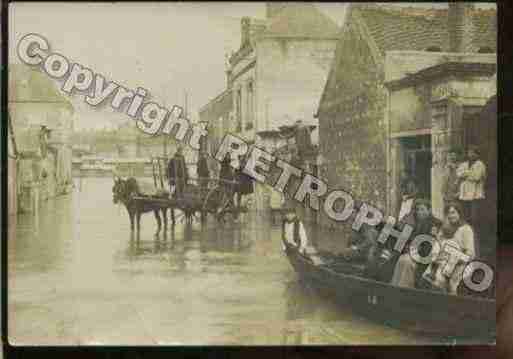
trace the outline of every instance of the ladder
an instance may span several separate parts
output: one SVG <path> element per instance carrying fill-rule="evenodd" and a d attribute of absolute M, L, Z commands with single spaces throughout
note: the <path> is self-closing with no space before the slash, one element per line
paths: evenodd
<path fill-rule="evenodd" d="M 154 181 L 155 188 L 165 189 L 165 182 L 164 180 L 167 176 L 166 172 L 168 160 L 170 160 L 166 157 L 156 156 L 151 157 L 152 169 L 152 173 Z"/>

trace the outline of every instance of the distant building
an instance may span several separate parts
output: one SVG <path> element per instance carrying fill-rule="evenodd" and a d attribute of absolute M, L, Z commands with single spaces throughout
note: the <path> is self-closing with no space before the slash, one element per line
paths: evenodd
<path fill-rule="evenodd" d="M 442 202 L 440 184 L 441 173 L 449 147 L 465 148 L 469 144 L 473 123 L 467 119 L 478 113 L 495 89 L 496 84 L 492 76 L 496 71 L 496 12 L 492 10 L 476 10 L 471 3 L 450 4 L 449 10 L 400 9 L 374 5 L 351 5 L 339 42 L 333 64 L 319 105 L 320 151 L 324 161 L 320 173 L 330 188 L 341 188 L 352 193 L 356 198 L 378 207 L 390 215 L 397 215 L 400 203 L 399 178 L 401 172 L 408 172 L 415 177 L 420 193 L 432 201 L 435 215 L 441 217 Z M 325 218 L 322 223 L 333 224 L 331 220 Z"/>
<path fill-rule="evenodd" d="M 11 117 L 13 128 L 13 135 L 18 151 L 17 178 L 19 195 L 18 200 L 19 204 L 18 209 L 22 211 L 34 211 L 39 202 L 60 194 L 68 193 L 71 189 L 72 185 L 71 158 L 71 136 L 73 129 L 73 108 L 71 104 L 59 91 L 55 83 L 43 73 L 24 65 L 12 64 L 9 68 L 9 113 Z M 41 133 L 44 125 L 49 131 L 45 136 Z"/>

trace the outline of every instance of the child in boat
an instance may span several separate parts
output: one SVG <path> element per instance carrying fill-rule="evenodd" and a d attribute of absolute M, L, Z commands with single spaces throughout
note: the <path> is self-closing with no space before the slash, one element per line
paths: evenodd
<path fill-rule="evenodd" d="M 289 205 L 285 205 L 283 209 L 284 218 L 282 226 L 282 235 L 284 242 L 294 247 L 298 248 L 299 252 L 303 254 L 307 246 L 307 241 L 306 232 L 303 224 L 298 217 L 294 208 Z"/>
<path fill-rule="evenodd" d="M 323 264 L 324 262 L 320 257 L 316 249 L 310 244 L 303 224 L 297 215 L 295 208 L 290 205 L 285 205 L 283 210 L 284 218 L 282 228 L 283 249 L 286 251 L 286 244 L 287 244 L 298 249 L 299 253 L 308 258 L 316 265 Z"/>

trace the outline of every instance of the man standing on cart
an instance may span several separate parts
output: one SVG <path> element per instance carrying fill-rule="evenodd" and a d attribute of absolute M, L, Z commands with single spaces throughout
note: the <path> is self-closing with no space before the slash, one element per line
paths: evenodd
<path fill-rule="evenodd" d="M 173 158 L 171 158 L 168 164 L 168 176 L 170 188 L 170 192 L 172 193 L 174 188 L 177 197 L 182 197 L 188 180 L 188 174 L 182 147 L 180 146 L 177 150 Z"/>
<path fill-rule="evenodd" d="M 199 179 L 199 183 L 200 187 L 202 190 L 206 190 L 208 188 L 210 172 L 209 170 L 207 158 L 205 153 L 202 149 L 199 154 L 199 157 L 197 165 L 197 172 Z"/>

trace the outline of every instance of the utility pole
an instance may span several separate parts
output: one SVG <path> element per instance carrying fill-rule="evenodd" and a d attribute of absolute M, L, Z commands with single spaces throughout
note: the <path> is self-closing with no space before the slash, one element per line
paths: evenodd
<path fill-rule="evenodd" d="M 184 106 L 185 118 L 188 119 L 188 95 L 187 90 L 184 90 Z"/>

